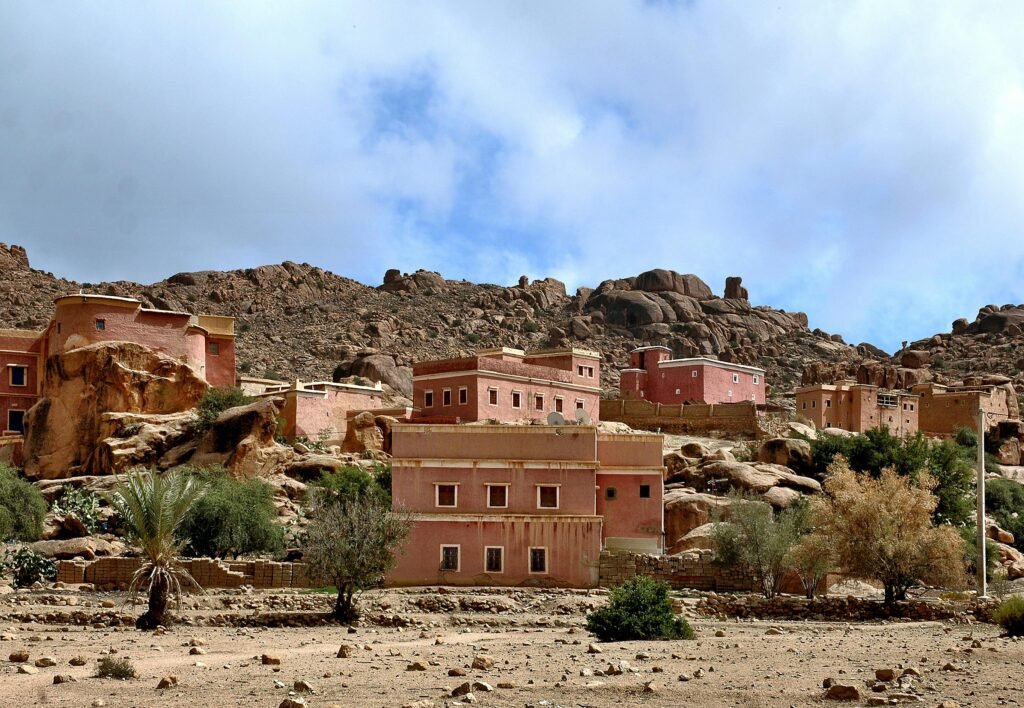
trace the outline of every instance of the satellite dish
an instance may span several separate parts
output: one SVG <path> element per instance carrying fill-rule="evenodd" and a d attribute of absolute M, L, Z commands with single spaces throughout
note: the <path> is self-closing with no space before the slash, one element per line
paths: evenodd
<path fill-rule="evenodd" d="M 562 414 L 556 411 L 552 411 L 547 417 L 547 423 L 550 425 L 565 425 L 566 421 Z"/>
<path fill-rule="evenodd" d="M 575 415 L 577 423 L 581 425 L 589 425 L 591 422 L 591 418 L 589 414 L 583 409 L 577 409 Z"/>

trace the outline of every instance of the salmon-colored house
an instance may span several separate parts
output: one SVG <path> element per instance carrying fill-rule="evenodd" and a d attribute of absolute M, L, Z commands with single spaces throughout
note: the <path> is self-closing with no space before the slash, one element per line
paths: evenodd
<path fill-rule="evenodd" d="M 630 367 L 620 373 L 620 397 L 629 400 L 640 399 L 662 404 L 703 403 L 712 404 L 751 401 L 757 404 L 764 404 L 766 399 L 765 373 L 764 369 L 702 357 L 678 359 L 671 359 L 671 350 L 662 346 L 644 346 L 630 352 Z"/>
<path fill-rule="evenodd" d="M 282 399 L 279 412 L 283 424 L 279 433 L 290 440 L 301 438 L 329 444 L 337 444 L 343 441 L 347 432 L 349 415 L 354 412 L 376 411 L 383 406 L 383 391 L 380 381 L 372 386 L 327 382 L 304 382 L 297 380 L 291 383 L 274 382 L 249 378 L 239 378 L 239 386 L 253 397 L 268 397 Z M 256 381 L 264 381 L 265 385 L 257 386 Z"/>
<path fill-rule="evenodd" d="M 45 359 L 51 355 L 90 344 L 109 341 L 127 341 L 141 344 L 187 363 L 213 386 L 233 385 L 235 380 L 234 318 L 144 308 L 141 302 L 133 298 L 86 294 L 57 297 L 53 316 L 48 326 L 42 331 L 0 330 L 0 364 L 4 369 L 0 383 L 0 413 L 5 433 L 23 434 L 24 412 L 39 399 Z"/>
<path fill-rule="evenodd" d="M 414 512 L 414 529 L 387 581 L 394 585 L 546 585 L 589 587 L 597 585 L 599 554 L 605 548 L 658 553 L 663 550 L 662 435 L 601 435 L 593 425 L 433 425 L 409 424 L 394 427 L 392 443 L 393 457 L 392 486 L 394 506 Z"/>
<path fill-rule="evenodd" d="M 599 415 L 600 383 L 600 354 L 582 349 L 561 349 L 532 352 L 509 348 L 480 350 L 472 357 L 413 363 L 413 391 L 414 421 L 426 423 L 452 423 L 491 420 L 502 422 L 544 421 L 553 411 L 562 414 L 567 421 L 581 419 L 587 422 L 597 422 Z"/>
<path fill-rule="evenodd" d="M 817 428 L 837 428 L 859 433 L 878 427 L 886 427 L 895 435 L 913 435 L 919 430 L 919 396 L 901 391 L 884 390 L 872 385 L 842 381 L 832 385 L 821 384 L 802 388 L 796 391 L 796 411 L 799 416 L 809 419 Z"/>

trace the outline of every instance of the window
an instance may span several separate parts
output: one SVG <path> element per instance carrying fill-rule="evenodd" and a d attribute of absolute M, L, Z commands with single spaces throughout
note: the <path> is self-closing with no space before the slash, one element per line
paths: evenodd
<path fill-rule="evenodd" d="M 802 404 L 802 409 L 806 409 L 807 408 L 807 404 L 805 400 Z"/>
<path fill-rule="evenodd" d="M 98 331 L 105 331 L 105 319 L 95 319 L 95 329 Z"/>
<path fill-rule="evenodd" d="M 544 509 L 555 509 L 559 508 L 559 487 L 552 485 L 538 485 L 537 490 L 537 507 Z"/>
<path fill-rule="evenodd" d="M 578 410 L 584 410 L 585 406 L 585 401 L 581 399 L 576 399 L 575 404 L 575 409 Z"/>
<path fill-rule="evenodd" d="M 879 406 L 895 408 L 897 405 L 897 395 L 893 394 L 878 394 L 878 404 Z"/>
<path fill-rule="evenodd" d="M 508 504 L 508 484 L 489 484 L 487 487 L 487 504 L 488 508 L 507 508 Z"/>
<path fill-rule="evenodd" d="M 447 407 L 451 406 L 452 402 L 452 394 L 451 389 L 445 388 L 442 392 L 442 406 Z"/>
<path fill-rule="evenodd" d="M 489 405 L 498 405 L 498 390 L 495 388 L 488 388 L 488 401 Z"/>
<path fill-rule="evenodd" d="M 812 400 L 811 402 L 811 406 L 812 408 L 816 408 L 816 401 Z"/>
<path fill-rule="evenodd" d="M 485 572 L 492 573 L 503 573 L 503 547 L 499 546 L 485 546 Z"/>
<path fill-rule="evenodd" d="M 447 571 L 458 572 L 460 568 L 460 546 L 456 545 L 442 545 L 440 548 L 440 570 Z"/>
<path fill-rule="evenodd" d="M 584 376 L 584 366 L 578 364 L 577 369 L 578 376 Z"/>
<path fill-rule="evenodd" d="M 912 402 L 910 405 L 910 411 L 914 411 L 914 405 Z"/>
<path fill-rule="evenodd" d="M 832 406 L 832 401 L 829 399 L 825 401 L 826 405 L 826 408 L 831 408 Z"/>
<path fill-rule="evenodd" d="M 581 367 L 582 370 L 580 375 L 584 375 L 588 378 L 594 378 L 594 367 L 590 366 L 586 367 Z"/>
<path fill-rule="evenodd" d="M 535 410 L 542 411 L 544 410 L 544 396 L 538 393 L 535 397 Z"/>
<path fill-rule="evenodd" d="M 435 484 L 435 506 L 442 507 L 453 508 L 457 506 L 457 484 L 446 483 L 444 484 Z"/>
<path fill-rule="evenodd" d="M 675 390 L 675 394 L 678 395 L 680 395 L 681 391 L 679 388 L 676 388 Z"/>
<path fill-rule="evenodd" d="M 24 433 L 24 411 L 18 410 L 9 410 L 8 413 L 7 430 L 10 431 L 20 433 Z"/>
<path fill-rule="evenodd" d="M 733 374 L 732 377 L 732 381 L 735 385 L 739 383 L 739 375 L 737 374 Z"/>
<path fill-rule="evenodd" d="M 27 385 L 27 367 L 23 366 L 9 366 L 9 373 L 10 385 L 16 387 L 23 387 Z"/>
<path fill-rule="evenodd" d="M 518 391 L 512 391 L 512 407 L 518 409 L 522 408 L 522 393 Z"/>
<path fill-rule="evenodd" d="M 547 559 L 546 548 L 542 547 L 531 547 L 529 550 L 529 557 L 530 573 L 547 573 Z"/>
<path fill-rule="evenodd" d="M 613 487 L 608 487 L 605 492 L 605 496 L 607 500 L 614 500 L 617 495 L 617 490 Z"/>
<path fill-rule="evenodd" d="M 755 375 L 757 374 L 753 375 L 752 380 L 753 384 L 759 384 L 759 375 Z"/>
<path fill-rule="evenodd" d="M 459 399 L 459 405 L 466 405 L 468 402 L 468 391 L 467 387 L 461 387 L 458 389 Z"/>
<path fill-rule="evenodd" d="M 691 378 L 697 378 L 698 376 L 698 372 L 695 368 L 694 370 L 691 370 Z"/>
<path fill-rule="evenodd" d="M 555 406 L 555 411 L 560 413 L 563 412 L 563 404 L 564 398 L 556 396 L 554 400 Z"/>
<path fill-rule="evenodd" d="M 57 325 L 57 333 L 60 334 L 62 329 L 62 326 L 60 322 L 58 322 Z"/>
<path fill-rule="evenodd" d="M 215 342 L 211 342 L 209 347 L 211 355 L 219 355 L 220 352 L 219 347 L 219 343 Z"/>
<path fill-rule="evenodd" d="M 643 484 L 645 485 L 640 485 L 639 490 L 639 494 L 640 498 L 650 498 L 651 494 L 650 493 L 650 485 Z"/>
<path fill-rule="evenodd" d="M 433 407 L 433 390 L 428 390 L 424 392 L 424 407 L 428 408 Z"/>

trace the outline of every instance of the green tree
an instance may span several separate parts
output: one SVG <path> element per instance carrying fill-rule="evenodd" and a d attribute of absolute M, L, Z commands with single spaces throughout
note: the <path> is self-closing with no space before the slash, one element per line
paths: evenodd
<path fill-rule="evenodd" d="M 610 591 L 608 605 L 594 611 L 587 616 L 586 628 L 602 641 L 694 639 L 694 632 L 685 619 L 675 616 L 668 594 L 670 588 L 667 584 L 645 576 L 637 576 Z"/>
<path fill-rule="evenodd" d="M 199 434 L 209 429 L 220 414 L 227 409 L 250 404 L 254 400 L 243 392 L 240 388 L 229 386 L 208 388 L 196 408 L 196 421 L 193 427 Z"/>
<path fill-rule="evenodd" d="M 986 511 L 995 522 L 1003 529 L 1013 534 L 1015 538 L 1013 546 L 1019 550 L 1024 550 L 1024 485 L 1009 479 L 987 480 L 985 488 Z"/>
<path fill-rule="evenodd" d="M 323 470 L 319 479 L 311 485 L 310 493 L 312 502 L 319 500 L 326 502 L 332 501 L 341 502 L 357 501 L 372 497 L 389 506 L 391 501 L 391 466 L 375 465 L 370 472 L 358 465 L 347 465 L 335 470 Z"/>
<path fill-rule="evenodd" d="M 0 462 L 0 542 L 13 540 L 24 541 L 34 541 L 39 539 L 42 533 L 43 523 L 47 510 L 47 505 L 45 499 L 36 487 L 21 477 L 18 470 Z"/>
<path fill-rule="evenodd" d="M 777 596 L 785 572 L 790 566 L 790 553 L 799 536 L 797 510 L 785 510 L 776 517 L 771 506 L 755 496 L 742 492 L 734 491 L 729 494 L 731 501 L 728 520 L 717 522 L 712 532 L 716 549 L 715 560 L 722 565 L 739 567 L 752 576 L 760 587 L 762 594 L 769 599 Z"/>
<path fill-rule="evenodd" d="M 140 549 L 143 564 L 133 575 L 128 591 L 133 603 L 144 586 L 148 595 L 148 610 L 135 622 L 138 629 L 151 629 L 168 623 L 167 607 L 172 596 L 180 608 L 181 580 L 197 585 L 179 562 L 181 543 L 176 536 L 176 532 L 190 509 L 205 493 L 205 484 L 196 476 L 172 471 L 162 475 L 155 472 L 135 471 L 119 482 L 111 497 L 111 503 L 128 533 L 128 538 Z"/>

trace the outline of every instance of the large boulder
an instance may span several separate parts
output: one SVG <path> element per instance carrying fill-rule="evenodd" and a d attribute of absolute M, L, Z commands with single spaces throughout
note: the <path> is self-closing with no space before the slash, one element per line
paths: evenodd
<path fill-rule="evenodd" d="M 137 466 L 154 466 L 166 452 L 192 437 L 196 418 L 192 412 L 165 414 L 106 413 L 102 417 L 101 436 L 96 453 L 99 468 L 108 473 L 118 474 Z"/>
<path fill-rule="evenodd" d="M 680 553 L 693 550 L 716 550 L 716 544 L 714 538 L 714 533 L 716 524 L 713 522 L 698 527 L 690 531 L 673 544 L 673 553 Z"/>
<path fill-rule="evenodd" d="M 694 274 L 681 274 L 674 271 L 662 269 L 655 269 L 640 274 L 636 278 L 634 288 L 641 291 L 652 292 L 674 292 L 701 300 L 713 297 L 710 287 Z"/>
<path fill-rule="evenodd" d="M 218 416 L 210 428 L 197 442 L 193 442 L 195 449 L 190 458 L 192 464 L 203 467 L 217 465 L 225 467 L 236 477 L 246 478 L 264 475 L 279 468 L 294 456 L 294 451 L 288 447 L 277 445 L 274 438 L 277 428 L 278 409 L 270 399 L 264 398 L 247 405 L 227 409 Z M 176 459 L 173 450 L 167 454 Z"/>
<path fill-rule="evenodd" d="M 104 415 L 111 412 L 166 414 L 186 411 L 194 407 L 207 389 L 207 383 L 187 364 L 138 344 L 123 342 L 103 342 L 56 354 L 47 359 L 41 398 L 26 414 L 25 473 L 31 478 L 53 479 L 85 474 L 103 474 L 106 460 L 97 454 L 98 444 L 104 437 Z"/>
<path fill-rule="evenodd" d="M 767 463 L 785 466 L 800 474 L 809 474 L 813 468 L 813 457 L 810 443 L 804 440 L 785 438 L 773 438 L 764 441 L 760 446 L 758 452 L 758 462 Z"/>
<path fill-rule="evenodd" d="M 371 383 L 378 382 L 385 384 L 406 397 L 412 397 L 412 368 L 405 366 L 398 366 L 394 358 L 390 355 L 381 353 L 373 349 L 367 349 L 354 353 L 349 353 L 345 360 L 338 364 L 333 373 L 333 380 L 337 382 L 350 377 L 359 377 Z"/>
<path fill-rule="evenodd" d="M 115 540 L 107 540 L 98 536 L 58 540 L 39 541 L 29 545 L 32 549 L 47 557 L 62 560 L 68 560 L 78 558 L 92 560 L 99 556 L 118 556 L 125 550 L 125 544 Z"/>
<path fill-rule="evenodd" d="M 718 517 L 727 518 L 730 507 L 733 503 L 731 499 L 710 494 L 700 493 L 688 488 L 667 489 L 664 498 L 664 520 L 668 554 L 680 552 L 680 540 L 693 530 L 711 522 Z"/>
<path fill-rule="evenodd" d="M 795 474 L 786 467 L 768 463 L 747 464 L 739 462 L 715 461 L 701 465 L 690 473 L 693 486 L 700 488 L 716 487 L 719 492 L 734 489 L 763 494 L 774 487 L 785 487 L 804 493 L 818 493 L 822 490 L 820 483 L 813 479 Z"/>
<path fill-rule="evenodd" d="M 342 448 L 346 452 L 356 453 L 382 451 L 384 450 L 384 431 L 378 426 L 374 416 L 368 412 L 363 412 L 358 414 L 349 422 Z"/>

